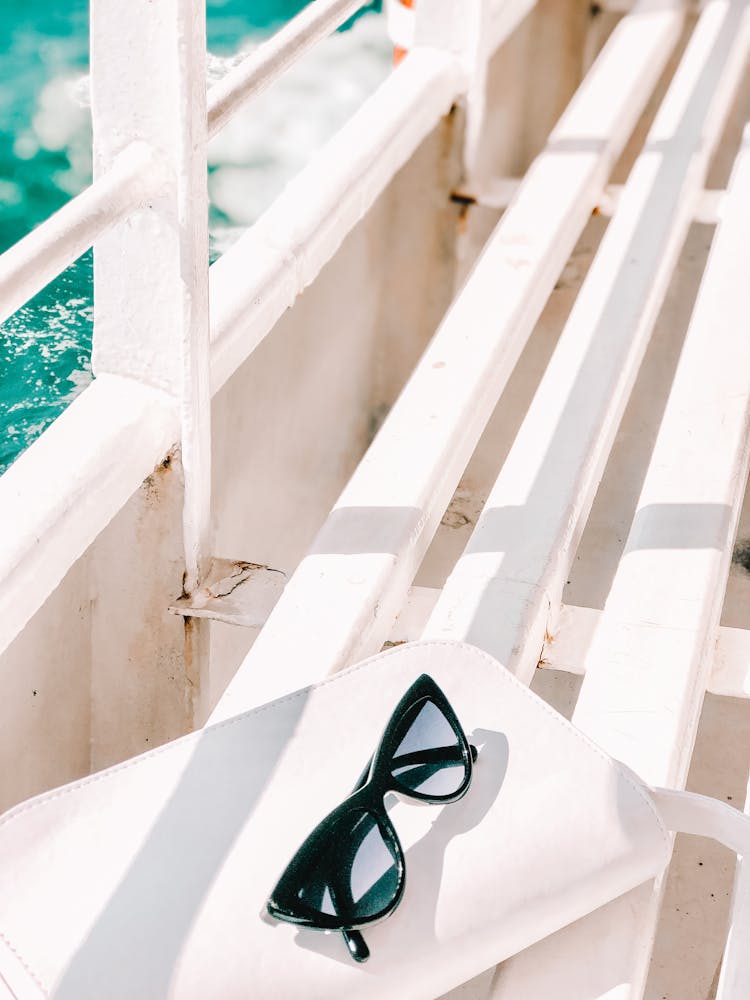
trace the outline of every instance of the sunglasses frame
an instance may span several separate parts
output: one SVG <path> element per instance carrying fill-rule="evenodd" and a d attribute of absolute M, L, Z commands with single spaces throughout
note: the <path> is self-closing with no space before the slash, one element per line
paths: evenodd
<path fill-rule="evenodd" d="M 451 804 L 462 798 L 471 784 L 473 764 L 478 751 L 470 744 L 455 713 L 443 692 L 429 675 L 423 673 L 404 694 L 388 720 L 377 749 L 351 794 L 322 820 L 302 844 L 278 881 L 266 904 L 269 914 L 274 918 L 317 930 L 342 932 L 352 957 L 357 961 L 364 961 L 370 954 L 359 931 L 384 919 L 394 911 L 402 899 L 406 880 L 403 848 L 385 807 L 384 797 L 391 791 L 404 798 L 432 804 Z M 364 917 L 345 912 L 347 904 L 335 898 L 336 889 L 329 883 L 327 887 L 337 912 L 329 915 L 307 905 L 300 899 L 300 887 L 305 884 L 307 873 L 314 869 L 315 858 L 326 851 L 345 817 L 353 817 L 357 814 L 368 815 L 377 822 L 380 834 L 394 861 L 397 875 L 397 886 L 393 898 L 377 912 Z M 403 785 L 393 773 L 396 752 L 404 736 L 426 702 L 432 702 L 445 718 L 457 739 L 464 770 L 464 780 L 453 793 L 439 795 L 416 791 Z M 357 850 L 350 860 L 342 855 L 341 870 L 350 869 Z M 415 752 L 421 763 L 429 750 Z M 408 760 L 408 754 L 397 759 Z"/>

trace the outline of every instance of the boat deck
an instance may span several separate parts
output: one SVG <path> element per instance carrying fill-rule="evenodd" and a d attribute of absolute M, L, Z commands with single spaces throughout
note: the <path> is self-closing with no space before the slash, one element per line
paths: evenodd
<path fill-rule="evenodd" d="M 0 482 L 0 508 L 21 527 L 0 558 L 1 669 L 16 687 L 19 712 L 0 749 L 8 760 L 22 740 L 31 760 L 2 790 L 6 804 L 316 681 L 384 646 L 423 637 L 461 639 L 485 648 L 606 749 L 656 786 L 688 787 L 745 807 L 750 766 L 750 368 L 748 259 L 750 248 L 750 2 L 657 0 L 592 5 L 560 0 L 448 5 L 422 0 L 413 14 L 393 20 L 394 41 L 411 51 L 381 88 L 210 272 L 211 341 L 187 356 L 196 367 L 183 384 L 169 367 L 161 385 L 140 377 L 154 345 L 136 343 L 134 357 L 123 360 L 105 291 L 97 381 Z M 696 838 L 679 837 L 667 879 L 634 891 L 448 995 L 456 1000 L 626 1000 L 740 1000 L 750 994 L 750 962 L 741 927 L 750 920 L 750 878 L 724 850 Z M 285 66 L 293 46 L 275 43 L 209 100 L 207 135 Z M 129 259 L 134 281 L 144 272 L 120 205 L 95 249 L 108 268 Z M 42 678 L 46 727 L 19 680 L 30 661 Z M 39 244 L 0 270 L 0 297 L 39 251 Z M 317 0 L 322 19 L 308 39 L 346 17 L 347 4 Z M 115 169 L 144 181 L 144 150 L 134 160 L 104 149 Z M 50 468 L 64 499 L 28 505 Z M 55 674 L 57 649 L 70 632 L 80 658 Z M 79 435 L 95 421 L 94 449 L 81 458 Z M 208 410 L 213 422 L 212 477 L 205 463 Z M 49 720 L 62 751 L 50 762 Z"/>

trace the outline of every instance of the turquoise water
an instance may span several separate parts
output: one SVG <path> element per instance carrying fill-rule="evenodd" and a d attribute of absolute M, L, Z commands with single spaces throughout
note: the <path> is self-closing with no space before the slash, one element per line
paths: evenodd
<path fill-rule="evenodd" d="M 0 17 L 0 253 L 8 248 L 90 182 L 90 123 L 87 105 L 88 0 L 67 0 L 64 5 L 45 0 L 3 0 Z M 313 54 L 231 124 L 212 144 L 209 156 L 211 252 L 214 259 L 250 224 L 322 141 L 333 132 L 388 71 L 389 53 L 378 19 L 369 15 L 328 42 L 329 50 Z M 90 381 L 92 318 L 92 254 L 87 253 L 0 328 L 0 474 Z M 209 80 L 220 77 L 241 54 L 305 5 L 306 0 L 208 0 Z"/>

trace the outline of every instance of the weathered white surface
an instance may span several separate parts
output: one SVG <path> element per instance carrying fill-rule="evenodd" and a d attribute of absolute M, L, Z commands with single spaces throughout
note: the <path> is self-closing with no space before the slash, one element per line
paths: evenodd
<path fill-rule="evenodd" d="M 471 176 L 475 150 L 482 130 L 487 67 L 490 56 L 513 31 L 534 5 L 526 0 L 510 0 L 502 5 L 506 15 L 503 23 L 496 25 L 493 19 L 490 0 L 421 0 L 408 11 L 413 23 L 413 38 L 400 43 L 405 50 L 415 46 L 426 46 L 453 53 L 460 61 L 466 73 L 467 80 L 466 119 L 463 164 L 464 176 Z M 498 29 L 496 37 L 490 31 L 490 25 Z"/>
<path fill-rule="evenodd" d="M 225 717 L 297 688 L 378 647 L 385 638 L 459 478 L 527 338 L 675 41 L 681 17 L 673 7 L 650 9 L 648 13 L 634 14 L 620 25 L 552 135 L 547 148 L 535 163 L 403 392 L 287 588 L 212 718 Z"/>
<path fill-rule="evenodd" d="M 534 157 L 542 151 L 549 136 L 566 109 L 571 96 L 589 70 L 591 63 L 584 60 L 592 17 L 588 5 L 576 0 L 538 0 L 513 31 L 508 43 L 502 46 L 488 61 L 482 73 L 475 75 L 468 96 L 469 114 L 482 123 L 467 151 L 467 179 L 486 179 L 500 175 L 521 176 L 527 171 Z M 493 23 L 500 28 L 506 14 L 494 5 L 486 40 L 490 51 L 493 45 Z M 506 13 L 510 12 L 513 5 L 508 4 Z"/>
<path fill-rule="evenodd" d="M 216 619 L 227 624 L 250 628 L 261 628 L 282 593 L 286 580 L 286 575 L 283 571 L 254 563 L 234 562 L 224 559 L 213 559 L 208 576 L 204 578 L 201 587 L 188 596 L 179 599 L 168 609 L 172 613 L 188 617 Z"/>
<path fill-rule="evenodd" d="M 167 0 L 157 5 L 140 0 L 124 5 L 117 0 L 100 0 L 91 9 L 91 94 L 95 181 L 107 172 L 119 152 L 136 139 L 147 143 L 167 166 L 169 180 L 149 205 L 97 241 L 94 256 L 94 338 L 92 364 L 95 375 L 106 373 L 129 375 L 181 398 L 183 378 L 182 356 L 183 300 L 193 267 L 185 257 L 186 273 L 181 272 L 181 254 L 187 252 L 187 218 L 178 219 L 181 191 L 192 182 L 191 169 L 184 160 L 183 149 L 193 122 L 181 124 L 181 112 L 188 97 L 180 77 L 195 57 L 192 38 L 188 36 L 188 0 Z M 195 215 L 207 206 L 204 179 L 202 196 L 196 188 Z"/>
<path fill-rule="evenodd" d="M 156 194 L 165 181 L 164 168 L 145 143 L 135 142 L 115 157 L 110 168 L 94 183 L 7 251 L 0 256 L 0 323 L 4 321 L 92 245 L 96 238 Z"/>
<path fill-rule="evenodd" d="M 460 118 L 450 116 L 436 127 L 344 242 L 329 263 L 214 399 L 214 486 L 217 554 L 292 570 L 305 555 L 318 530 L 449 305 L 454 285 L 457 210 L 448 197 L 460 174 Z M 217 699 L 247 652 L 253 637 L 245 631 L 218 625 L 211 630 L 221 648 L 211 657 L 217 668 L 215 690 Z"/>
<path fill-rule="evenodd" d="M 717 299 L 722 296 L 721 306 L 725 324 L 735 329 L 735 337 L 741 341 L 745 339 L 740 332 L 750 309 L 750 292 L 742 274 L 741 259 L 746 259 L 749 249 L 748 231 L 750 227 L 750 128 L 745 128 L 743 149 L 733 176 L 731 195 L 727 197 L 726 216 L 719 231 L 715 253 L 719 260 L 715 264 L 717 269 L 723 265 L 727 274 L 720 277 Z M 750 932 L 750 856 L 746 855 L 738 866 L 736 878 L 730 929 L 717 996 L 718 1000 L 740 1000 L 750 994 L 750 954 L 748 947 Z M 750 785 L 744 811 L 750 813 Z"/>
<path fill-rule="evenodd" d="M 716 1000 L 742 1000 L 750 994 L 750 953 L 748 947 L 750 936 L 750 851 L 740 861 L 737 867 L 734 889 L 732 910 L 726 948 L 716 996 Z M 750 815 L 750 784 L 745 805 L 745 812 Z"/>
<path fill-rule="evenodd" d="M 750 630 L 725 626 L 721 626 L 719 630 L 708 690 L 715 694 L 738 697 L 750 697 Z"/>
<path fill-rule="evenodd" d="M 598 626 L 601 610 L 568 605 L 563 605 L 546 637 L 539 666 L 581 675 L 585 673 L 587 652 Z M 711 672 L 706 689 L 713 694 L 731 697 L 750 698 L 750 629 L 719 626 L 716 645 L 711 657 Z M 409 619 L 409 638 L 417 638 L 421 633 L 417 619 Z M 417 615 L 423 610 L 421 604 L 417 606 Z M 438 593 L 430 590 L 436 600 Z"/>
<path fill-rule="evenodd" d="M 390 396 L 372 388 L 370 368 L 378 369 L 373 382 L 395 392 L 427 330 L 416 331 L 414 299 L 425 298 L 435 285 L 447 285 L 429 226 L 421 227 L 422 209 L 414 210 L 416 196 L 445 201 L 450 185 L 433 192 L 433 146 L 451 146 L 455 115 L 407 160 L 408 185 L 401 176 L 338 250 L 327 267 L 255 353 L 227 380 L 215 404 L 217 449 L 220 453 L 218 522 L 223 554 L 268 559 L 278 550 L 298 557 L 366 442 L 368 423 L 377 421 Z M 165 708 L 183 664 L 168 657 L 175 644 L 159 615 L 179 591 L 180 566 L 163 564 L 175 556 L 170 535 L 177 515 L 178 470 L 158 470 L 77 563 L 0 661 L 3 689 L 15 711 L 2 730 L 0 757 L 4 762 L 3 805 L 112 761 L 179 732 L 193 714 Z M 616 966 L 621 942 L 615 930 L 580 971 L 605 992 L 608 968 Z M 550 963 L 547 981 L 531 980 L 532 996 L 557 996 L 560 967 Z M 144 436 L 142 464 L 165 454 L 153 429 L 137 425 L 136 434 Z M 137 448 L 137 441 L 104 434 L 117 460 L 99 443 L 105 473 L 120 465 L 119 441 Z M 123 504 L 111 482 L 96 514 L 107 518 Z M 42 601 L 52 578 L 44 565 L 28 584 Z M 86 508 L 73 513 L 71 523 L 96 535 L 96 525 L 86 525 Z M 400 222 L 399 238 L 386 256 L 384 237 Z M 79 433 L 98 427 L 99 411 L 88 410 L 90 421 L 79 424 Z M 44 523 L 45 511 L 38 508 L 21 527 Z M 426 611 L 407 601 L 402 620 Z M 32 480 L 41 492 L 46 486 L 47 469 Z M 566 959 L 567 937 L 556 940 L 561 960 Z M 462 995 L 480 997 L 479 984 L 469 985 Z M 91 468 L 87 474 L 95 491 L 99 469 Z M 228 675 L 235 646 L 221 667 Z M 166 615 L 173 630 L 182 629 L 180 620 Z M 417 599 L 429 606 L 433 594 L 423 592 Z M 450 258 L 450 234 L 440 253 Z M 403 294 L 403 285 L 417 284 L 411 296 Z M 130 458 L 126 456 L 124 475 L 131 476 Z M 94 663 L 100 675 L 91 682 L 90 671 Z M 22 741 L 26 751 L 20 761 L 16 750 Z M 440 277 L 422 282 L 432 272 Z"/>
<path fill-rule="evenodd" d="M 563 604 L 556 616 L 554 626 L 548 629 L 538 664 L 540 668 L 583 676 L 586 670 L 586 656 L 599 622 L 602 610 Z M 750 698 L 750 629 L 719 626 L 707 689 L 711 694 L 737 698 Z M 410 588 L 403 607 L 394 622 L 388 641 L 394 644 L 421 639 L 441 592 L 438 588 L 417 586 Z"/>
<path fill-rule="evenodd" d="M 179 400 L 185 487 L 183 526 L 187 590 L 193 589 L 202 573 L 210 542 L 210 415 L 208 301 L 208 213 L 206 152 L 205 13 L 200 0 L 168 0 L 158 6 L 139 0 L 124 6 L 114 0 L 102 0 L 91 11 L 91 87 L 95 179 L 106 173 L 125 144 L 145 141 L 165 167 L 165 180 L 146 208 L 130 217 L 97 242 L 94 253 L 94 333 L 91 364 L 95 375 L 106 373 L 124 375 L 169 392 Z"/>
<path fill-rule="evenodd" d="M 560 605 L 571 562 L 689 224 L 696 195 L 701 190 L 712 151 L 718 143 L 746 54 L 742 37 L 734 42 L 740 14 L 722 17 L 723 6 L 707 13 L 694 35 L 621 196 L 617 213 L 607 230 L 507 460 L 489 496 L 467 548 L 451 573 L 425 633 L 426 637 L 462 638 L 488 650 L 529 683 L 549 627 Z"/>
<path fill-rule="evenodd" d="M 457 194 L 484 207 L 503 210 L 509 205 L 521 181 L 520 178 L 509 177 L 505 178 L 492 178 L 476 187 L 468 184 L 462 184 Z M 714 225 L 720 220 L 723 210 L 724 191 L 720 189 L 704 189 L 694 195 L 693 220 Z M 608 184 L 602 192 L 596 207 L 598 213 L 608 218 L 615 215 L 624 190 L 624 184 Z"/>
<path fill-rule="evenodd" d="M 177 411 L 166 395 L 117 376 L 102 376 L 86 389 L 0 479 L 0 522 L 13 528 L 0 536 L 0 651 L 7 646 L 114 515 L 154 469 L 154 455 L 165 455 L 178 435 Z"/>
<path fill-rule="evenodd" d="M 535 6 L 537 0 L 495 0 L 491 0 L 489 7 L 489 14 L 487 26 L 487 37 L 484 41 L 487 52 L 494 52 L 512 33 Z"/>
<path fill-rule="evenodd" d="M 365 214 L 396 173 L 405 164 L 462 92 L 466 78 L 456 58 L 435 51 L 421 51 L 410 54 L 334 138 L 319 152 L 247 233 L 211 268 L 211 381 L 214 394 L 243 362 L 339 248 L 348 233 Z"/>
<path fill-rule="evenodd" d="M 624 552 L 587 657 L 587 672 L 573 717 L 576 725 L 652 784 L 681 787 L 686 778 L 723 601 L 735 531 L 750 461 L 750 343 L 736 333 L 749 304 L 742 262 L 747 253 L 749 160 L 743 151 L 727 197 L 730 205 L 713 247 Z M 492 997 L 512 999 L 543 995 L 544 984 L 555 980 L 557 998 L 636 997 L 643 993 L 662 889 L 646 885 L 565 931 L 503 965 Z M 747 3 L 708 4 L 701 22 L 707 31 L 722 32 L 735 51 L 746 48 L 750 26 Z M 617 953 L 606 954 L 610 944 L 617 942 Z M 732 57 L 721 59 L 731 67 Z"/>
<path fill-rule="evenodd" d="M 428 0 L 408 8 L 399 0 L 386 0 L 384 5 L 388 33 L 395 46 L 407 52 L 420 44 L 433 45 L 435 37 L 442 37 L 443 41 L 438 47 L 451 49 L 457 53 L 463 51 L 468 72 L 483 69 L 478 64 L 487 60 L 513 32 L 535 6 L 536 0 Z M 467 35 L 475 35 L 468 46 Z M 475 33 L 476 26 L 480 26 L 481 36 Z"/>
<path fill-rule="evenodd" d="M 204 0 L 178 0 L 176 32 L 177 57 L 177 93 L 172 115 L 179 123 L 173 161 L 176 175 L 176 223 L 179 236 L 179 282 L 174 291 L 180 306 L 180 337 L 179 354 L 174 360 L 180 368 L 181 457 L 184 475 L 183 540 L 185 563 L 184 589 L 188 594 L 199 585 L 209 565 L 212 535 L 211 510 L 211 412 L 208 250 L 207 132 L 206 86 L 206 25 Z"/>
<path fill-rule="evenodd" d="M 335 138 L 310 171 L 285 192 L 266 216 L 257 233 L 255 229 L 212 270 L 212 300 L 215 304 L 213 364 L 222 374 L 214 390 L 240 365 L 256 344 L 337 249 L 349 228 L 355 225 L 404 162 L 413 154 L 442 113 L 449 108 L 463 78 L 454 63 L 442 56 L 426 54 L 408 59 L 396 76 L 404 89 L 392 89 L 341 138 Z M 124 403 L 121 391 L 115 392 L 110 402 L 103 399 L 104 387 L 118 382 L 106 378 L 95 392 L 95 410 L 105 404 L 108 414 L 102 419 L 90 416 L 95 432 L 90 442 L 90 453 L 82 446 L 86 436 L 81 429 L 68 434 L 61 428 L 55 432 L 56 447 L 67 453 L 72 475 L 60 481 L 51 496 L 34 485 L 35 472 L 26 480 L 25 472 L 31 460 L 24 457 L 13 466 L 12 475 L 18 496 L 34 496 L 12 541 L 15 546 L 38 547 L 45 552 L 45 572 L 31 575 L 22 586 L 23 598 L 16 606 L 14 598 L 8 598 L 16 610 L 4 618 L 2 634 L 6 643 L 44 601 L 83 548 L 95 537 L 95 526 L 106 524 L 136 487 L 126 459 L 131 449 L 125 451 L 122 466 L 122 482 L 108 497 L 100 491 L 100 452 L 106 451 L 114 461 L 120 447 L 120 423 L 132 428 L 132 444 L 144 443 L 139 465 L 143 480 L 178 439 L 181 431 L 171 415 L 168 421 L 170 429 L 165 439 L 163 425 L 148 426 L 152 417 L 147 412 L 144 424 L 136 426 L 138 412 L 143 413 L 142 402 L 129 406 Z M 164 360 L 174 367 L 174 341 L 167 352 L 169 338 L 157 312 L 150 314 L 147 326 L 135 331 L 128 314 L 134 298 L 125 294 L 126 282 L 118 272 L 101 297 L 97 291 L 97 303 L 105 309 L 107 294 L 128 302 L 121 313 L 116 300 L 105 318 L 96 318 L 95 349 L 113 350 L 128 374 L 139 374 L 141 361 L 147 373 L 153 373 L 151 347 L 157 353 L 165 351 Z M 300 285 L 296 278 L 297 265 L 282 248 L 284 239 L 294 240 L 290 228 L 300 224 L 300 205 L 309 213 L 308 234 L 320 233 L 320 221 L 330 213 L 335 213 L 339 224 L 309 267 Z M 158 209 L 123 224 L 122 239 L 132 247 L 137 259 L 129 258 L 134 269 L 147 268 L 143 244 L 156 236 L 164 221 L 157 223 Z M 55 540 L 58 507 L 67 510 L 72 517 L 79 496 L 99 496 L 96 520 L 89 519 L 88 507 L 77 513 L 82 532 L 70 531 L 66 540 Z M 347 203 L 337 183 L 348 170 L 346 158 L 350 140 L 361 155 L 353 171 L 358 181 Z M 100 241 L 95 266 L 97 275 L 120 263 L 124 248 L 104 247 Z M 166 308 L 167 300 L 147 284 L 138 297 L 141 307 Z M 195 540 L 206 533 L 206 495 L 197 498 L 198 513 L 192 514 Z M 14 592 L 18 560 L 11 562 L 0 560 L 2 587 Z M 256 320 L 253 309 L 246 308 L 258 298 L 265 283 L 270 284 L 271 307 Z M 166 397 L 133 387 L 135 400 L 159 400 L 159 408 L 168 406 Z M 21 527 L 34 511 L 47 527 L 39 524 L 25 536 Z M 173 371 L 175 378 L 199 378 L 200 362 L 190 369 Z M 111 415 L 121 405 L 124 409 L 109 443 L 105 435 L 111 426 Z M 243 343 L 227 350 L 227 318 L 232 319 L 231 334 Z M 200 328 L 200 303 L 188 299 L 185 306 L 198 309 L 193 318 Z M 273 233 L 278 242 L 271 255 L 265 233 Z M 109 183 L 106 166 L 93 191 Z M 205 389 L 200 385 L 190 391 L 198 405 Z M 320 189 L 319 181 L 332 168 L 331 184 Z M 86 459 L 86 470 L 75 471 L 78 455 Z M 259 331 L 254 339 L 248 336 L 246 322 Z M 208 425 L 204 419 L 195 429 L 204 435 Z M 117 477 L 117 463 L 111 462 L 110 479 Z M 45 434 L 35 449 L 47 449 Z M 257 268 L 260 274 L 255 284 L 250 269 Z M 192 408 L 188 405 L 185 420 L 192 421 Z M 380 116 L 384 108 L 391 108 L 394 114 Z M 110 157 L 121 163 L 116 147 Z M 155 269 L 164 276 L 164 260 Z M 205 476 L 192 477 L 205 487 Z M 79 402 L 73 414 L 81 407 L 88 407 L 88 402 Z M 106 73 L 117 74 L 115 69 L 107 66 Z M 129 167 L 129 149 L 123 162 Z M 184 316 L 185 330 L 192 320 Z M 192 218 L 197 224 L 199 216 L 197 209 Z M 187 254 L 184 265 L 193 267 Z M 119 105 L 104 116 L 116 114 Z M 190 194 L 186 179 L 185 198 Z M 95 481 L 85 486 L 87 476 Z M 411 116 L 407 113 L 417 107 L 418 111 Z M 119 84 L 119 79 L 111 79 L 112 85 Z M 160 281 L 154 273 L 148 277 Z M 152 439 L 153 447 L 144 445 Z M 288 286 L 292 274 L 293 288 Z M 170 197 L 177 198 L 173 188 Z"/>

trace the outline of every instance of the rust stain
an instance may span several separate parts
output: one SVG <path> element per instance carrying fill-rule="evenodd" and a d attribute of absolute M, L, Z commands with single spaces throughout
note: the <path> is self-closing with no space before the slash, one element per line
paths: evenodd
<path fill-rule="evenodd" d="M 466 233 L 468 228 L 468 220 L 469 210 L 471 206 L 468 202 L 459 202 L 459 210 L 457 223 L 458 227 L 458 232 L 462 235 Z"/>
<path fill-rule="evenodd" d="M 165 474 L 172 470 L 173 453 L 169 453 L 162 461 L 158 463 L 153 473 L 147 476 L 143 483 L 143 488 L 145 492 L 145 499 L 148 506 L 154 506 L 160 501 L 162 484 Z"/>
<path fill-rule="evenodd" d="M 467 515 L 462 512 L 449 508 L 448 510 L 441 520 L 441 525 L 451 528 L 461 528 L 468 524 L 472 523 Z"/>
<path fill-rule="evenodd" d="M 450 195 L 450 200 L 453 202 L 462 206 L 470 207 L 476 204 L 477 200 L 473 195 L 468 194 L 457 191 L 452 191 Z"/>

